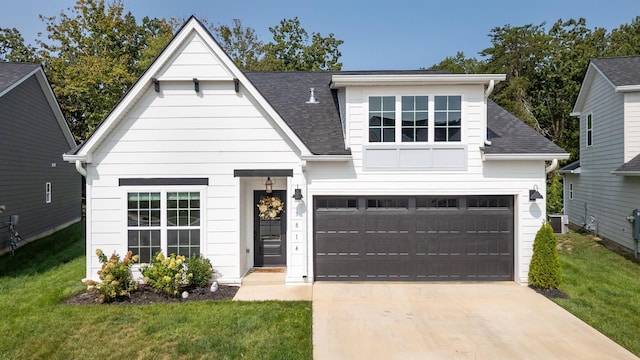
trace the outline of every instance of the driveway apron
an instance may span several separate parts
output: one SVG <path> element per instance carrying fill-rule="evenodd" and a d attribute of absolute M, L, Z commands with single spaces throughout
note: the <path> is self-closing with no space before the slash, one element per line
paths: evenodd
<path fill-rule="evenodd" d="M 315 282 L 313 286 L 313 347 L 314 359 L 492 359 L 638 359 L 634 355 L 543 296 L 528 288 L 511 282 L 488 283 L 367 283 Z"/>

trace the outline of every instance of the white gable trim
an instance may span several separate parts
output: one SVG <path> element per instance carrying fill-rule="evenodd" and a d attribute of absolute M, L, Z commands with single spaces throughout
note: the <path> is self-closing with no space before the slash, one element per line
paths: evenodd
<path fill-rule="evenodd" d="M 39 66 L 1 92 L 0 93 L 0 97 L 1 97 L 8 93 L 28 79 L 32 76 L 35 76 L 51 109 L 70 148 L 73 148 L 77 145 L 68 125 L 61 110 L 51 87 L 41 66 Z"/>
<path fill-rule="evenodd" d="M 589 92 L 591 90 L 591 86 L 597 73 L 604 78 L 615 91 L 617 91 L 616 87 L 610 80 L 594 63 L 590 62 L 583 81 L 572 112 L 571 111 L 570 116 L 579 116 L 581 113 Z"/>
<path fill-rule="evenodd" d="M 349 86 L 367 86 L 412 85 L 459 85 L 484 84 L 489 85 L 492 80 L 496 83 L 506 79 L 506 75 L 502 74 L 394 74 L 346 75 L 337 74 L 332 76 L 332 88 L 339 88 Z"/>
<path fill-rule="evenodd" d="M 152 79 L 163 72 L 176 53 L 191 37 L 194 33 L 202 39 L 208 47 L 222 62 L 228 72 L 233 75 L 228 78 L 218 78 L 212 79 L 204 78 L 200 80 L 218 80 L 231 81 L 236 77 L 241 84 L 258 103 L 288 140 L 296 147 L 301 156 L 311 155 L 312 153 L 253 85 L 229 57 L 211 35 L 195 17 L 191 17 L 185 25 L 179 31 L 164 50 L 101 124 L 90 137 L 76 155 L 64 156 L 64 159 L 71 162 L 80 159 L 85 162 L 92 162 L 92 154 L 107 136 L 116 128 L 118 124 L 145 90 L 153 85 Z M 193 80 L 189 78 L 183 80 Z M 177 80 L 173 78 L 169 80 Z"/>

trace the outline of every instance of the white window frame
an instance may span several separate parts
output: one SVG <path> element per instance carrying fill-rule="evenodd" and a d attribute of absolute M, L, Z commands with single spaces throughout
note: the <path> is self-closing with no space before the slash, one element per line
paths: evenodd
<path fill-rule="evenodd" d="M 171 227 L 167 225 L 167 194 L 174 192 L 184 193 L 191 192 L 197 192 L 200 196 L 200 254 L 206 254 L 206 241 L 205 237 L 206 231 L 206 187 L 202 186 L 164 186 L 160 187 L 152 186 L 128 186 L 122 188 L 123 229 L 125 241 L 124 246 L 126 250 L 125 252 L 129 250 L 128 239 L 128 231 L 131 229 L 139 229 L 141 230 L 160 229 L 160 249 L 165 256 L 169 255 L 168 252 L 168 230 L 185 229 L 190 227 Z M 128 227 L 128 193 L 160 193 L 160 226 Z"/>
<path fill-rule="evenodd" d="M 591 147 L 593 144 L 593 113 L 589 113 L 586 115 L 585 122 L 585 130 L 586 128 L 585 135 L 585 139 L 586 147 Z"/>
<path fill-rule="evenodd" d="M 466 144 L 466 120 L 467 116 L 465 106 L 466 98 L 463 93 L 433 92 L 427 93 L 416 91 L 397 91 L 392 93 L 386 92 L 382 93 L 378 92 L 365 93 L 363 101 L 365 108 L 364 114 L 366 114 L 365 127 L 366 140 L 365 144 L 373 146 L 394 144 L 400 146 L 459 144 Z M 428 98 L 428 142 L 420 141 L 402 142 L 402 96 L 424 96 Z M 392 95 L 395 99 L 395 142 L 370 142 L 369 133 L 370 128 L 369 123 L 369 99 L 372 97 L 387 97 Z M 460 141 L 435 141 L 435 97 L 446 97 L 455 96 L 460 97 L 461 103 L 461 110 Z"/>
<path fill-rule="evenodd" d="M 573 200 L 573 183 L 569 183 L 569 200 Z"/>
<path fill-rule="evenodd" d="M 46 182 L 45 185 L 45 202 L 46 204 L 50 204 L 52 201 L 52 183 L 50 182 Z"/>

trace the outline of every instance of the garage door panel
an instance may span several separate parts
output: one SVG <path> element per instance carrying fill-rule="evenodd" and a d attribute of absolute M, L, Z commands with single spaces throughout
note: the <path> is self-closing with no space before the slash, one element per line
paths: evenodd
<path fill-rule="evenodd" d="M 369 197 L 349 198 L 348 208 L 319 208 L 316 201 L 314 216 L 314 248 L 316 260 L 315 271 L 317 280 L 417 280 L 440 281 L 481 280 L 513 280 L 513 196 L 380 197 Z M 332 200 L 321 199 L 321 204 L 348 204 L 344 199 Z"/>

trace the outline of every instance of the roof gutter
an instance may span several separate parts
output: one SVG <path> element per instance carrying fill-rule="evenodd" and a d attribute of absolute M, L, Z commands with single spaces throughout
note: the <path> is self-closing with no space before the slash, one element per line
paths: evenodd
<path fill-rule="evenodd" d="M 560 159 L 563 160 L 569 159 L 570 154 L 566 153 L 557 153 L 543 154 L 545 153 L 533 154 L 489 154 L 485 153 L 484 156 L 485 160 L 501 160 L 505 161 L 518 160 L 548 160 L 555 159 L 556 161 Z"/>
<path fill-rule="evenodd" d="M 494 89 L 495 85 L 495 80 L 493 79 L 492 78 L 489 82 L 489 84 L 484 94 L 486 100 L 488 98 Z"/>
<path fill-rule="evenodd" d="M 640 176 L 640 171 L 611 171 L 611 174 L 621 176 Z"/>
<path fill-rule="evenodd" d="M 348 161 L 352 159 L 352 155 L 303 155 L 302 157 L 301 155 L 301 160 L 308 161 Z"/>

